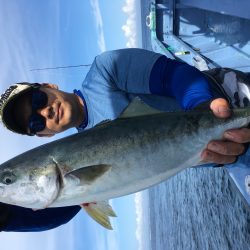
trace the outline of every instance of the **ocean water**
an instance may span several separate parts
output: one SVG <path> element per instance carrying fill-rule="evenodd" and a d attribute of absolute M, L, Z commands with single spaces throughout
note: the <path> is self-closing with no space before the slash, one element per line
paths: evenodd
<path fill-rule="evenodd" d="M 148 190 L 148 201 L 147 211 L 149 224 L 150 244 L 149 249 L 155 250 L 192 249 L 243 249 L 250 249 L 250 210 L 244 201 L 234 184 L 228 177 L 226 171 L 221 168 L 194 168 L 188 169 L 165 182 Z"/>
<path fill-rule="evenodd" d="M 246 203 L 233 182 L 228 176 L 227 172 L 222 168 L 190 168 L 173 177 L 167 181 L 150 189 L 143 193 L 143 203 L 144 211 L 142 216 L 143 240 L 139 250 L 189 250 L 193 249 L 202 250 L 243 250 L 250 249 L 250 208 Z M 148 28 L 144 26 L 144 21 L 149 13 L 150 7 L 150 1 L 141 0 L 142 18 L 142 28 L 143 44 L 144 48 L 151 49 L 150 36 Z"/>

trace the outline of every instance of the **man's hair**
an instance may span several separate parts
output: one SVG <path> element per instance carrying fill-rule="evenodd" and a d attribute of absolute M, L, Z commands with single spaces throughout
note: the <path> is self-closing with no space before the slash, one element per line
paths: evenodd
<path fill-rule="evenodd" d="M 25 135 L 29 135 L 24 127 L 19 124 L 21 123 L 17 121 L 15 115 L 14 116 L 17 101 L 25 94 L 26 94 L 34 88 L 36 88 L 40 86 L 40 84 L 36 83 L 31 83 L 24 82 L 20 83 L 17 83 L 11 86 L 1 95 L 0 100 L 0 120 L 6 128 L 12 131 L 13 132 Z"/>

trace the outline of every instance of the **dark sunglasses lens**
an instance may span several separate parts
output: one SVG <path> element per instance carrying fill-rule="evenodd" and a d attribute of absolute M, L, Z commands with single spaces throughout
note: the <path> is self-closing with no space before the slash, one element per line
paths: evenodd
<path fill-rule="evenodd" d="M 33 90 L 32 95 L 32 106 L 33 110 L 36 109 L 42 108 L 46 105 L 48 101 L 47 94 L 43 92 L 38 89 L 34 89 L 36 90 Z"/>
<path fill-rule="evenodd" d="M 32 133 L 34 134 L 41 131 L 45 128 L 46 124 L 45 118 L 38 114 L 35 114 L 31 115 L 31 116 L 29 120 L 29 128 L 31 132 Z"/>

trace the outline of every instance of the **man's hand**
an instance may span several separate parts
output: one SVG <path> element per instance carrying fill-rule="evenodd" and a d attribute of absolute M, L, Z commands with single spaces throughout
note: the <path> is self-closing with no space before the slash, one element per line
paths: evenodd
<path fill-rule="evenodd" d="M 236 129 L 228 130 L 224 133 L 222 140 L 214 140 L 209 142 L 206 149 L 205 148 L 201 154 L 201 158 L 204 163 L 210 163 L 223 164 L 232 163 L 237 160 L 237 156 L 241 155 L 245 150 L 244 143 L 250 142 L 250 129 L 245 128 Z M 228 103 L 225 99 L 221 98 L 217 98 L 211 102 L 210 107 L 216 117 L 221 118 L 225 118 L 230 117 L 231 111 Z"/>

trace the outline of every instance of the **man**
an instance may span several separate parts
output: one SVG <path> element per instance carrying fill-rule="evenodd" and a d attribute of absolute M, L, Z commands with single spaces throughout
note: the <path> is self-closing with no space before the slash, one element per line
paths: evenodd
<path fill-rule="evenodd" d="M 88 129 L 105 120 L 112 120 L 118 117 L 128 105 L 132 99 L 138 96 L 146 103 L 158 109 L 167 111 L 184 109 L 188 110 L 196 108 L 210 108 L 216 117 L 225 118 L 231 115 L 230 109 L 233 105 L 232 100 L 233 96 L 226 92 L 209 73 L 205 75 L 193 67 L 183 63 L 169 59 L 159 54 L 141 49 L 124 49 L 105 53 L 96 57 L 84 81 L 80 90 L 74 90 L 74 93 L 67 93 L 59 90 L 57 86 L 52 84 L 32 84 L 24 83 L 13 85 L 0 97 L 0 112 L 2 123 L 10 130 L 20 134 L 41 136 L 52 136 L 69 128 L 75 127 L 80 131 Z M 250 131 L 246 129 L 235 129 L 224 133 L 224 140 L 210 142 L 201 154 L 201 160 L 205 162 L 221 164 L 231 163 L 235 161 L 238 155 L 242 154 L 246 148 L 243 143 L 250 142 Z M 27 211 L 22 225 L 23 231 L 41 231 L 61 225 L 71 218 L 78 212 L 77 207 L 68 208 L 68 212 L 61 212 L 63 208 L 48 209 L 37 211 L 4 205 L 12 209 L 12 217 L 21 210 Z M 7 217 L 5 222 L 7 226 L 2 230 L 8 230 L 8 225 L 14 222 Z M 12 227 L 10 231 L 20 231 L 20 224 Z M 50 224 L 46 217 L 50 218 L 53 213 L 56 219 Z M 32 215 L 42 213 L 41 217 Z"/>

